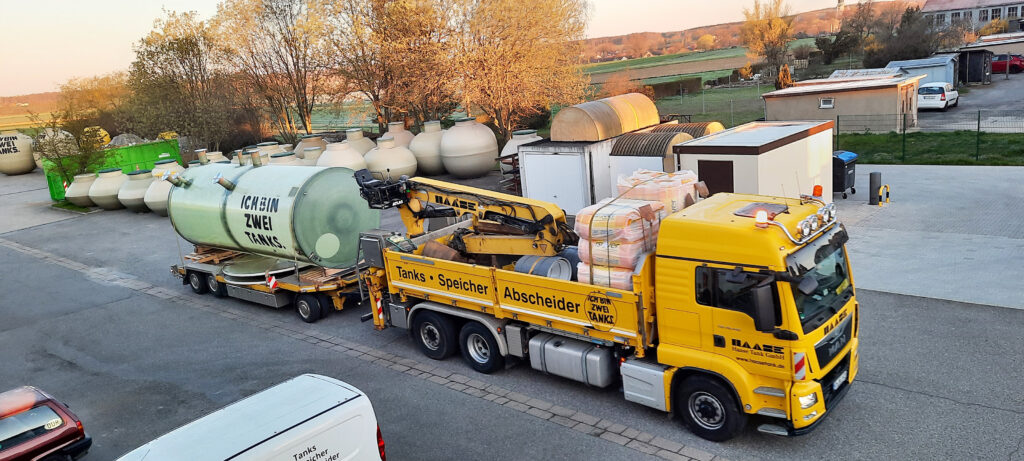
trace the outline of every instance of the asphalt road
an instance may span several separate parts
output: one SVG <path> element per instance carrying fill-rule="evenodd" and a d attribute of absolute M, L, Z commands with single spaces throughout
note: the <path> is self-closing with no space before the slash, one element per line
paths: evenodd
<path fill-rule="evenodd" d="M 926 131 L 933 130 L 949 131 L 958 130 L 976 130 L 978 122 L 978 111 L 982 111 L 982 131 L 1016 133 L 1024 132 L 1024 125 L 1021 121 L 1024 106 L 1024 73 L 1009 74 L 1008 80 L 1004 74 L 992 74 L 992 83 L 988 85 L 973 85 L 969 87 L 969 92 L 961 95 L 958 106 L 949 108 L 944 112 L 939 110 L 923 109 L 918 111 L 919 128 Z"/>
<path fill-rule="evenodd" d="M 861 374 L 844 401 L 814 433 L 800 438 L 777 438 L 750 431 L 731 442 L 716 444 L 696 438 L 662 413 L 624 401 L 618 388 L 599 390 L 538 373 L 522 363 L 490 376 L 476 375 L 456 357 L 440 363 L 424 359 L 402 330 L 377 331 L 358 321 L 359 309 L 335 313 L 308 328 L 291 312 L 191 294 L 167 269 L 179 259 L 177 239 L 166 218 L 119 211 L 94 213 L 0 234 L 0 388 L 35 384 L 70 402 L 96 440 L 88 459 L 110 459 L 188 421 L 299 373 L 322 373 L 350 382 L 368 393 L 379 416 L 391 459 L 638 459 L 644 454 L 464 393 L 277 332 L 256 327 L 246 320 L 280 322 L 432 365 L 573 410 L 577 410 L 728 459 L 1024 459 L 1024 394 L 1019 391 L 1024 374 L 1020 345 L 1024 343 L 1024 311 L 860 290 L 862 345 Z M 97 274 L 112 274 L 173 291 L 181 298 L 169 301 L 112 283 Z M 83 270 L 71 270 L 42 257 L 11 250 L 17 244 L 83 264 Z M 227 316 L 198 305 L 208 301 L 224 307 Z"/>

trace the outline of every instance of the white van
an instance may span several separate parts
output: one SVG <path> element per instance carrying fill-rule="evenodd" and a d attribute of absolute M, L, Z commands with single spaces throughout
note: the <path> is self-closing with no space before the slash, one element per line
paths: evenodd
<path fill-rule="evenodd" d="M 333 378 L 306 373 L 241 400 L 172 431 L 122 456 L 120 461 L 207 460 L 273 460 L 306 461 L 385 460 L 384 443 L 369 399 L 355 387 Z"/>

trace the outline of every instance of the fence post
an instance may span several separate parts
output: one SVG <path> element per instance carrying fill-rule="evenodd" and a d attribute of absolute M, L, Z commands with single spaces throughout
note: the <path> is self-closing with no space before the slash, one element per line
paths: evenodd
<path fill-rule="evenodd" d="M 980 150 L 981 118 L 981 110 L 978 110 L 977 118 L 976 139 L 976 161 L 980 160 Z"/>
<path fill-rule="evenodd" d="M 702 93 L 701 91 L 702 99 L 702 112 L 700 113 L 705 114 L 706 112 L 705 95 L 705 91 L 702 83 Z"/>
<path fill-rule="evenodd" d="M 902 144 L 901 163 L 906 163 L 906 141 L 907 113 L 904 112 L 902 118 Z"/>
<path fill-rule="evenodd" d="M 735 126 L 735 122 L 733 104 L 734 100 L 730 99 L 730 116 L 731 126 Z"/>

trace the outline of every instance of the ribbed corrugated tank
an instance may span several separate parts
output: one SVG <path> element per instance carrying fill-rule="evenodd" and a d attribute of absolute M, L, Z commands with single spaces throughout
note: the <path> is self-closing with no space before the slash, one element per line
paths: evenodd
<path fill-rule="evenodd" d="M 658 124 L 660 120 L 656 106 L 650 99 L 640 93 L 629 93 L 579 104 L 561 109 L 552 120 L 551 141 L 570 142 L 578 141 L 595 142 L 604 140 L 626 133 Z"/>
<path fill-rule="evenodd" d="M 665 133 L 631 133 L 620 136 L 615 142 L 609 155 L 613 157 L 657 157 L 663 159 L 662 165 L 663 171 L 670 172 L 675 170 L 675 164 L 672 150 L 674 145 L 693 139 L 689 134 L 669 132 Z"/>
<path fill-rule="evenodd" d="M 701 137 L 721 131 L 725 129 L 722 123 L 715 121 L 709 122 L 673 123 L 667 123 L 655 127 L 650 131 L 653 133 L 676 132 L 687 133 L 693 138 Z"/>

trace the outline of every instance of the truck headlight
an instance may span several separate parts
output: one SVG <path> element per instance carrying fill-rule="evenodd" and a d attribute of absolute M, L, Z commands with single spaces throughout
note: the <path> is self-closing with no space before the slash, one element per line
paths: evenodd
<path fill-rule="evenodd" d="M 812 393 L 804 396 L 799 397 L 799 401 L 802 409 L 806 409 L 811 407 L 817 403 L 817 394 L 813 392 Z"/>

